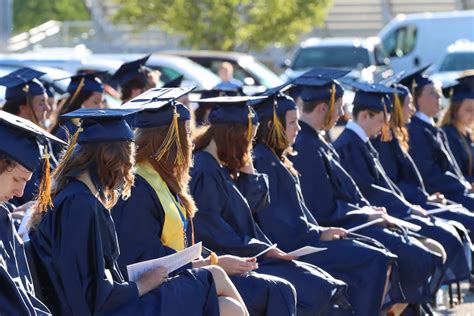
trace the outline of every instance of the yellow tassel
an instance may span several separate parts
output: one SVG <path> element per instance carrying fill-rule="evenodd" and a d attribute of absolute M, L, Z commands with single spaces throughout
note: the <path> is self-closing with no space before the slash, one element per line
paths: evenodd
<path fill-rule="evenodd" d="M 82 127 L 79 126 L 77 130 L 74 134 L 66 150 L 61 158 L 59 163 L 57 167 L 55 169 L 53 173 L 53 177 L 55 177 L 60 174 L 61 174 L 64 169 L 67 162 L 70 158 L 72 154 L 74 147 L 77 142 L 78 137 L 79 133 L 83 131 Z"/>
<path fill-rule="evenodd" d="M 43 173 L 39 188 L 39 195 L 37 199 L 37 208 L 40 213 L 48 211 L 47 209 L 52 207 L 53 205 L 51 197 L 51 189 L 50 162 L 49 158 L 50 158 L 47 145 L 43 147 L 42 159 L 44 159 L 44 166 Z"/>
<path fill-rule="evenodd" d="M 331 95 L 329 104 L 329 108 L 327 113 L 325 117 L 324 128 L 324 129 L 328 130 L 332 127 L 331 124 L 332 119 L 333 115 L 335 102 L 336 96 L 336 87 L 334 83 L 333 82 L 331 89 Z"/>
<path fill-rule="evenodd" d="M 394 119 L 395 127 L 399 128 L 403 128 L 404 127 L 404 123 L 403 112 L 401 102 L 398 94 L 396 93 L 394 93 L 394 107 L 392 113 L 392 114 L 394 117 Z"/>
<path fill-rule="evenodd" d="M 85 77 L 82 77 L 75 92 L 74 93 L 69 102 L 71 105 L 80 92 L 85 84 Z"/>
<path fill-rule="evenodd" d="M 175 164 L 182 165 L 185 161 L 179 135 L 179 128 L 178 119 L 180 115 L 177 111 L 176 107 L 174 107 L 173 118 L 172 122 L 169 128 L 165 139 L 157 151 L 154 157 L 155 161 L 160 161 L 164 156 L 168 157 L 171 147 L 175 142 L 177 147 L 177 152 L 175 160 Z"/>
<path fill-rule="evenodd" d="M 384 124 L 382 128 L 381 136 L 381 140 L 384 142 L 390 141 L 391 140 L 391 136 L 389 123 L 388 114 L 385 102 L 382 96 L 382 101 L 384 108 Z"/>
<path fill-rule="evenodd" d="M 270 129 L 269 133 L 267 137 L 267 144 L 272 148 L 276 149 L 283 150 L 287 148 L 289 144 L 286 135 L 285 130 L 277 114 L 277 102 L 275 99 L 273 107 L 273 112 L 272 125 Z"/>
<path fill-rule="evenodd" d="M 255 115 L 253 111 L 252 107 L 248 106 L 248 111 L 249 111 L 248 115 L 247 132 L 247 140 L 250 141 L 252 140 L 253 136 L 253 125 L 252 120 Z"/>

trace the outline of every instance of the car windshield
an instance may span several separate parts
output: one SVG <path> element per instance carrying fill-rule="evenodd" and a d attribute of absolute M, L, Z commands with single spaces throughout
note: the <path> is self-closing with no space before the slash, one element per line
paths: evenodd
<path fill-rule="evenodd" d="M 240 65 L 253 75 L 258 78 L 260 83 L 267 88 L 272 88 L 282 84 L 283 82 L 278 76 L 263 64 L 259 62 L 252 58 L 242 58 L 239 62 Z"/>
<path fill-rule="evenodd" d="M 440 72 L 455 71 L 462 71 L 468 69 L 474 69 L 474 52 L 461 52 L 457 53 L 451 53 L 446 56 L 443 61 L 441 65 L 439 70 Z"/>
<path fill-rule="evenodd" d="M 358 69 L 370 66 L 368 50 L 366 48 L 349 46 L 321 46 L 319 47 L 309 47 L 300 49 L 295 58 L 292 67 L 295 70 L 302 70 L 313 67 L 328 67 L 335 68 Z"/>

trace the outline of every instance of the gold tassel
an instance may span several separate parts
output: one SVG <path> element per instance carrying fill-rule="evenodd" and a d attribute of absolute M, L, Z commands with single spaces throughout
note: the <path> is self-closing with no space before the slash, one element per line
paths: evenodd
<path fill-rule="evenodd" d="M 252 108 L 249 105 L 248 107 L 248 111 L 249 111 L 248 115 L 247 130 L 247 140 L 250 141 L 252 140 L 253 134 L 253 127 L 252 120 L 255 115 Z"/>
<path fill-rule="evenodd" d="M 166 136 L 165 139 L 157 151 L 154 157 L 155 161 L 159 161 L 163 158 L 165 154 L 168 156 L 172 145 L 176 143 L 177 148 L 177 152 L 175 162 L 178 165 L 182 165 L 185 161 L 179 135 L 179 128 L 178 119 L 180 115 L 177 110 L 175 105 L 173 115 L 173 119 Z"/>
<path fill-rule="evenodd" d="M 329 108 L 327 113 L 325 117 L 324 128 L 324 129 L 328 130 L 333 126 L 330 126 L 332 120 L 334 109 L 335 102 L 336 96 L 336 87 L 334 83 L 333 82 L 331 89 L 331 95 L 329 104 Z"/>
<path fill-rule="evenodd" d="M 79 93 L 82 89 L 85 83 L 85 77 L 82 77 L 75 92 L 74 93 L 69 102 L 69 104 L 72 104 L 75 99 L 78 95 Z"/>
<path fill-rule="evenodd" d="M 404 123 L 403 112 L 401 102 L 398 94 L 396 93 L 393 94 L 394 98 L 394 108 L 392 112 L 392 116 L 393 114 L 394 116 L 395 127 L 399 128 L 403 128 L 404 127 Z"/>
<path fill-rule="evenodd" d="M 391 136 L 389 122 L 387 108 L 384 100 L 382 96 L 382 101 L 384 108 L 384 124 L 382 128 L 381 136 L 381 140 L 384 142 L 390 141 L 392 139 Z"/>
<path fill-rule="evenodd" d="M 79 126 L 77 130 L 74 134 L 65 152 L 61 158 L 59 163 L 57 167 L 55 169 L 53 173 L 53 177 L 55 177 L 60 174 L 61 174 L 64 169 L 67 162 L 70 158 L 72 154 L 74 147 L 77 142 L 78 137 L 79 133 L 83 131 L 83 128 Z"/>
<path fill-rule="evenodd" d="M 273 108 L 273 112 L 272 125 L 270 129 L 269 133 L 267 137 L 267 144 L 272 148 L 283 150 L 288 147 L 288 140 L 286 139 L 286 135 L 285 130 L 277 114 L 277 102 L 278 101 L 274 100 Z"/>
<path fill-rule="evenodd" d="M 43 148 L 42 159 L 44 159 L 44 166 L 43 173 L 39 188 L 39 195 L 37 199 L 37 208 L 40 213 L 46 212 L 49 207 L 50 209 L 53 205 L 51 197 L 51 191 L 50 160 L 49 161 L 50 156 L 47 144 Z"/>

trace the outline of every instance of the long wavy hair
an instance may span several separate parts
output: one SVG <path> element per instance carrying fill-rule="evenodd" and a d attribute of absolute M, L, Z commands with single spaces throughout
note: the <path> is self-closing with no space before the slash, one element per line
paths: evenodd
<path fill-rule="evenodd" d="M 232 177 L 237 177 L 239 170 L 248 164 L 252 159 L 251 153 L 252 151 L 252 140 L 247 139 L 247 126 L 233 123 L 226 124 L 214 124 L 201 127 L 196 130 L 193 136 L 193 140 L 196 150 L 200 150 L 208 146 L 212 139 L 216 142 L 218 158 L 229 171 Z"/>
<path fill-rule="evenodd" d="M 405 125 L 405 119 L 403 116 L 403 107 L 406 100 L 407 96 L 403 97 L 394 102 L 399 102 L 399 105 L 397 106 L 394 105 L 394 109 L 390 118 L 389 125 L 392 132 L 392 136 L 396 138 L 400 144 L 403 149 L 407 151 L 409 150 L 409 135 L 407 129 Z"/>
<path fill-rule="evenodd" d="M 135 146 L 132 142 L 124 141 L 115 141 L 113 142 L 105 142 L 85 144 L 75 144 L 71 156 L 67 159 L 62 158 L 56 170 L 53 174 L 53 183 L 51 193 L 53 199 L 58 193 L 62 191 L 71 180 L 77 177 L 84 172 L 95 173 L 100 184 L 95 183 L 102 196 L 105 198 L 105 207 L 110 210 L 116 203 L 120 197 L 127 199 L 130 195 L 131 188 L 134 182 Z M 41 207 L 38 204 L 35 210 L 32 214 L 29 225 L 33 230 L 39 223 L 44 214 L 40 211 Z"/>
<path fill-rule="evenodd" d="M 137 150 L 136 159 L 137 163 L 149 162 L 165 182 L 171 191 L 179 197 L 181 203 L 185 208 L 189 218 L 193 217 L 196 211 L 196 205 L 189 191 L 189 180 L 190 182 L 189 170 L 192 165 L 192 144 L 191 139 L 186 130 L 185 122 L 178 123 L 178 132 L 182 151 L 184 158 L 183 163 L 179 164 L 175 163 L 178 150 L 176 142 L 174 143 L 168 152 L 159 159 L 156 158 L 157 152 L 161 145 L 164 141 L 168 133 L 169 125 L 151 128 L 138 128 L 135 132 L 135 142 L 137 146 Z"/>
<path fill-rule="evenodd" d="M 260 123 L 256 136 L 256 141 L 264 144 L 268 146 L 282 162 L 285 166 L 294 176 L 300 175 L 294 167 L 292 162 L 287 158 L 288 155 L 292 155 L 296 154 L 290 144 L 285 135 L 285 142 L 279 146 L 278 146 L 277 142 L 271 141 L 269 138 L 271 127 L 273 123 L 272 118 L 268 118 L 268 119 Z M 286 129 L 286 120 L 285 116 L 278 116 L 278 118 L 285 129 Z"/>

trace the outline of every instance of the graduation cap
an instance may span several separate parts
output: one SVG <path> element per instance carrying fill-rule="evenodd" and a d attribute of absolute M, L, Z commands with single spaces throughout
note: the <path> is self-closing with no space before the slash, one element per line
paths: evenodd
<path fill-rule="evenodd" d="M 450 98 L 453 101 L 461 101 L 465 99 L 474 99 L 474 73 L 467 73 L 462 77 L 457 79 L 455 84 L 442 88 L 443 94 L 446 98 Z"/>
<path fill-rule="evenodd" d="M 131 123 L 132 127 L 139 128 L 151 128 L 165 126 L 169 126 L 167 134 L 164 141 L 154 154 L 154 158 L 158 161 L 169 154 L 172 146 L 176 143 L 177 151 L 175 162 L 178 166 L 185 162 L 185 160 L 179 136 L 179 122 L 182 121 L 190 120 L 190 110 L 176 100 L 193 90 L 193 88 L 157 88 L 151 89 L 124 104 L 121 108 L 132 108 L 141 107 L 143 110 L 135 114 Z"/>
<path fill-rule="evenodd" d="M 431 84 L 433 84 L 433 81 L 428 77 L 423 75 L 423 73 L 432 65 L 430 64 L 416 70 L 413 72 L 405 75 L 401 78 L 399 79 L 399 83 L 409 88 L 410 91 L 414 98 L 416 91 L 420 91 L 424 86 Z"/>
<path fill-rule="evenodd" d="M 259 121 L 263 122 L 272 117 L 272 123 L 266 141 L 270 147 L 275 148 L 284 149 L 288 147 L 288 143 L 285 132 L 285 128 L 280 119 L 288 111 L 298 109 L 293 99 L 289 96 L 282 93 L 291 87 L 291 81 L 274 88 L 269 89 L 260 95 L 265 96 L 268 98 L 253 100 L 249 102 L 254 108 L 257 113 Z"/>
<path fill-rule="evenodd" d="M 51 184 L 50 175 L 50 164 L 49 160 L 50 156 L 49 151 L 48 140 L 64 144 L 64 142 L 48 132 L 42 129 L 32 122 L 9 113 L 0 110 L 0 137 L 2 140 L 0 143 L 0 151 L 14 160 L 31 172 L 35 171 L 40 165 L 41 158 L 44 162 L 44 169 L 40 184 L 40 192 L 44 192 L 37 197 L 40 205 L 48 206 L 52 205 L 50 194 L 50 188 Z M 40 212 L 45 209 L 40 208 Z"/>
<path fill-rule="evenodd" d="M 45 93 L 45 90 L 42 83 L 37 79 L 42 76 L 46 74 L 45 73 L 26 67 L 24 67 L 12 72 L 5 76 L 0 78 L 0 85 L 5 86 L 6 88 L 5 99 L 8 100 L 26 97 L 29 96 L 33 97 Z"/>
<path fill-rule="evenodd" d="M 351 71 L 325 68 L 314 68 L 292 81 L 294 84 L 302 86 L 299 95 L 303 102 L 307 102 L 325 100 L 329 100 L 329 108 L 326 114 L 324 122 L 324 128 L 328 129 L 332 127 L 331 125 L 334 109 L 334 105 L 337 99 L 342 97 L 344 93 L 344 90 L 342 86 L 336 79 L 343 77 Z"/>
<path fill-rule="evenodd" d="M 135 77 L 145 74 L 144 70 L 149 68 L 144 66 L 150 57 L 152 55 L 150 54 L 140 59 L 124 63 L 120 67 L 109 80 L 110 85 L 115 88 L 121 86 Z"/>
<path fill-rule="evenodd" d="M 96 92 L 103 93 L 104 89 L 103 83 L 99 77 L 106 72 L 95 72 L 93 73 L 83 73 L 68 77 L 55 80 L 55 81 L 59 81 L 67 79 L 70 79 L 70 82 L 67 88 L 67 92 L 71 95 L 69 103 L 71 104 L 81 92 Z"/>
<path fill-rule="evenodd" d="M 392 108 L 392 101 L 389 95 L 397 92 L 397 89 L 389 87 L 385 85 L 373 83 L 354 82 L 350 84 L 355 89 L 355 95 L 353 103 L 354 107 L 375 112 L 383 112 L 385 117 L 385 123 L 382 132 L 382 140 L 386 141 L 390 140 L 389 124 L 388 119 L 388 113 L 390 113 Z"/>
<path fill-rule="evenodd" d="M 225 97 L 220 97 L 210 98 L 197 100 L 196 102 L 202 104 L 212 104 L 213 107 L 209 115 L 209 121 L 211 124 L 230 123 L 235 123 L 245 125 L 247 125 L 247 137 L 249 141 L 252 137 L 252 126 L 258 124 L 258 117 L 253 108 L 248 102 L 253 100 L 268 98 L 265 96 L 243 96 Z"/>
<path fill-rule="evenodd" d="M 169 88 L 180 87 L 182 82 L 184 78 L 184 76 L 183 75 L 179 75 L 179 76 L 166 82 L 162 87 L 163 88 Z"/>

